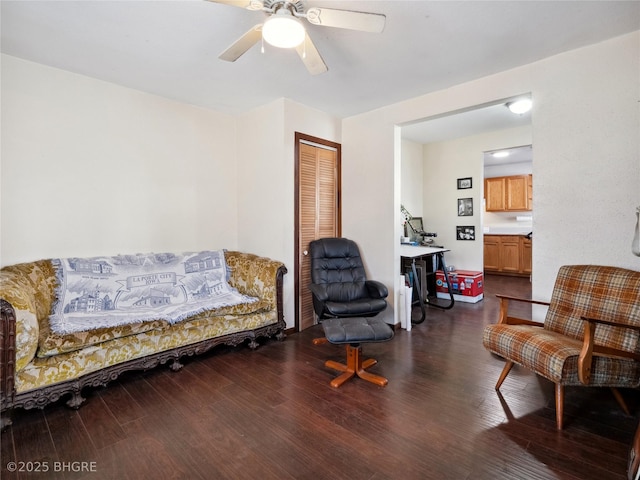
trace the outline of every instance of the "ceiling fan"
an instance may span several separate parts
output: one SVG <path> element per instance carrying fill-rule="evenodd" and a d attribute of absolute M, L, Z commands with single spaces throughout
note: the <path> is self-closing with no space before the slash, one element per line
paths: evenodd
<path fill-rule="evenodd" d="M 269 15 L 264 23 L 255 25 L 221 54 L 219 58 L 226 61 L 234 62 L 261 39 L 277 47 L 284 48 L 295 48 L 307 69 L 313 76 L 327 71 L 327 67 L 300 20 L 302 18 L 315 25 L 348 29 L 376 33 L 380 33 L 384 29 L 386 16 L 381 14 L 313 7 L 305 10 L 302 0 L 295 1 L 283 0 L 207 0 L 212 2 L 234 6 L 256 11 L 264 11 Z"/>

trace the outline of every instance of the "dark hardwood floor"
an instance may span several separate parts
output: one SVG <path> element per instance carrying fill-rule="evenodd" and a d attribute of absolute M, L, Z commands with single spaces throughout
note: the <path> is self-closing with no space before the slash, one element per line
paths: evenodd
<path fill-rule="evenodd" d="M 184 369 L 175 373 L 165 367 L 128 374 L 106 388 L 88 390 L 88 402 L 76 412 L 59 403 L 40 410 L 14 411 L 13 425 L 1 434 L 2 478 L 170 479 L 457 479 L 535 479 L 600 480 L 625 478 L 627 455 L 638 420 L 639 392 L 622 391 L 634 416 L 625 416 L 608 389 L 566 388 L 565 431 L 556 431 L 552 384 L 516 366 L 498 394 L 493 388 L 504 363 L 483 349 L 481 335 L 484 325 L 497 321 L 497 303 L 492 294 L 531 295 L 528 279 L 490 276 L 485 279 L 485 300 L 476 304 L 457 303 L 451 311 L 429 308 L 426 321 L 409 331 L 399 330 L 391 342 L 364 345 L 364 353 L 380 362 L 370 370 L 390 379 L 385 389 L 355 378 L 336 390 L 328 386 L 335 373 L 322 365 L 326 359 L 343 360 L 344 348 L 329 344 L 314 346 L 311 340 L 323 333 L 317 326 L 279 342 L 271 339 L 253 351 L 246 347 L 217 349 L 206 355 L 186 360 Z M 48 468 L 48 472 L 8 472 L 11 461 L 23 470 Z"/>

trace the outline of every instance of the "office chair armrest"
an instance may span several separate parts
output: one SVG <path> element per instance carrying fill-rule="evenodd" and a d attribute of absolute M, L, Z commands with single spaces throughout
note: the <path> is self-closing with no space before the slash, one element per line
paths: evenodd
<path fill-rule="evenodd" d="M 500 294 L 496 294 L 496 297 L 500 299 L 500 314 L 498 324 L 507 324 L 512 325 L 519 324 L 537 326 L 543 326 L 543 323 L 530 320 L 513 317 L 508 317 L 508 309 L 509 301 L 549 306 L 549 302 L 545 302 L 522 298 L 509 296 Z"/>
<path fill-rule="evenodd" d="M 622 323 L 587 317 L 582 316 L 581 319 L 584 320 L 584 335 L 583 344 L 578 361 L 578 375 L 581 383 L 588 385 L 590 381 L 593 353 L 602 355 L 613 356 L 633 359 L 640 362 L 640 355 L 635 353 L 608 347 L 599 346 L 595 344 L 595 331 L 597 324 L 602 324 L 615 327 L 624 328 L 640 331 L 640 327 L 636 325 L 630 325 Z"/>
<path fill-rule="evenodd" d="M 311 284 L 310 283 L 309 288 L 312 294 L 316 299 L 317 300 L 321 302 L 325 302 L 329 299 L 326 286 L 324 285 Z"/>
<path fill-rule="evenodd" d="M 371 280 L 366 280 L 365 285 L 371 298 L 378 298 L 385 299 L 388 295 L 388 290 L 386 286 L 379 281 Z"/>

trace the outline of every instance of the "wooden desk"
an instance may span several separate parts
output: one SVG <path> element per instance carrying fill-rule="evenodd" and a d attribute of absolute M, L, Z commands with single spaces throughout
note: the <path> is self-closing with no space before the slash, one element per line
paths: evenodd
<path fill-rule="evenodd" d="M 455 302 L 453 295 L 451 291 L 449 278 L 444 258 L 444 253 L 449 251 L 449 249 L 421 246 L 417 246 L 402 244 L 400 251 L 401 258 L 411 259 L 411 263 L 413 283 L 412 287 L 416 290 L 418 297 L 418 301 L 421 311 L 421 319 L 411 322 L 417 324 L 422 323 L 426 317 L 426 313 L 425 304 L 427 300 L 423 298 L 422 287 L 417 272 L 415 264 L 416 259 L 436 256 L 440 263 L 444 272 L 445 278 L 450 296 L 450 304 L 446 306 L 439 305 L 435 303 L 431 303 L 431 305 L 439 308 L 446 309 L 452 308 Z"/>

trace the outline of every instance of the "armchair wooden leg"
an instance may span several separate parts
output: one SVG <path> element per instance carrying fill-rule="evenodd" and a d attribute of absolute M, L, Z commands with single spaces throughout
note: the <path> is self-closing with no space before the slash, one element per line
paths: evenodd
<path fill-rule="evenodd" d="M 629 416 L 631 415 L 629 410 L 624 399 L 618 390 L 618 389 L 611 387 L 611 390 L 616 400 L 626 415 Z"/>
<path fill-rule="evenodd" d="M 555 393 L 556 415 L 556 422 L 558 431 L 563 429 L 563 416 L 564 394 L 564 389 L 563 385 L 559 384 L 555 384 Z"/>
<path fill-rule="evenodd" d="M 510 361 L 507 360 L 505 365 L 496 384 L 495 389 L 495 390 L 499 390 L 503 382 L 511 370 L 514 365 L 514 362 Z"/>

